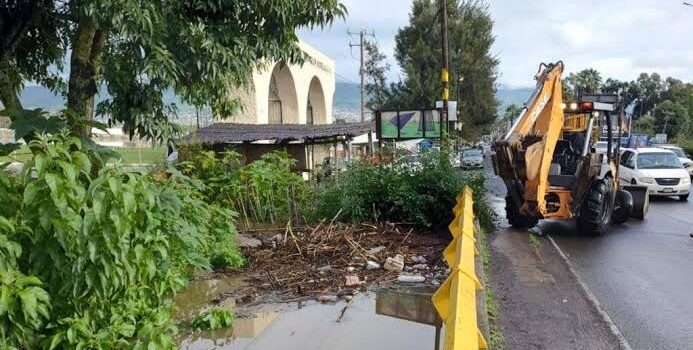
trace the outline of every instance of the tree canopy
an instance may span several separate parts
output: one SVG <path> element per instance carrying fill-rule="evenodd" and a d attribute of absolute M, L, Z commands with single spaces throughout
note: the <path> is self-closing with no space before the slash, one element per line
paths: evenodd
<path fill-rule="evenodd" d="M 166 140 L 172 132 L 170 117 L 175 114 L 175 106 L 168 106 L 162 101 L 165 89 L 172 89 L 187 103 L 197 106 L 210 106 L 215 114 L 222 117 L 231 116 L 237 109 L 237 102 L 228 95 L 231 88 L 245 84 L 258 63 L 274 60 L 300 62 L 303 58 L 297 44 L 296 28 L 326 26 L 346 13 L 346 8 L 336 0 L 280 0 L 252 1 L 176 0 L 172 1 L 154 0 L 145 2 L 84 0 L 32 0 L 4 5 L 0 12 L 0 71 L 0 100 L 7 108 L 21 108 L 17 96 L 24 82 L 33 81 L 50 88 L 67 98 L 65 117 L 74 120 L 90 120 L 94 113 L 106 117 L 109 123 L 121 125 L 130 133 Z M 94 108 L 94 98 L 101 83 L 105 85 L 110 97 Z M 61 78 L 64 61 L 69 64 L 68 78 Z"/>
<path fill-rule="evenodd" d="M 682 143 L 686 143 L 693 135 L 693 83 L 687 83 L 672 77 L 663 78 L 657 73 L 641 73 L 633 81 L 623 81 L 609 77 L 602 83 L 602 75 L 597 70 L 589 68 L 576 73 L 572 73 L 565 79 L 564 90 L 567 90 L 571 97 L 575 99 L 577 91 L 620 94 L 625 105 L 632 115 L 634 132 L 645 133 L 652 136 L 658 133 L 667 133 L 670 139 L 676 139 Z"/>
<path fill-rule="evenodd" d="M 570 73 L 566 79 L 565 77 L 563 87 L 564 89 L 563 94 L 565 99 L 576 99 L 580 92 L 596 92 L 602 86 L 602 78 L 600 73 L 597 70 L 589 68 L 591 69 L 585 69 L 576 73 Z"/>
<path fill-rule="evenodd" d="M 486 2 L 478 0 L 449 0 L 448 5 L 448 15 L 450 82 L 450 100 L 458 100 L 458 113 L 464 125 L 463 130 L 472 134 L 478 134 L 492 124 L 496 117 L 497 101 L 495 97 L 495 84 L 497 73 L 498 60 L 489 53 L 495 38 L 492 33 L 493 23 Z M 388 109 L 425 108 L 433 108 L 436 100 L 440 100 L 442 94 L 441 67 L 441 34 L 438 2 L 430 0 L 414 0 L 412 6 L 408 25 L 400 28 L 396 36 L 395 58 L 403 73 L 402 79 L 389 85 L 380 84 L 369 91 L 369 97 L 378 101 L 369 105 Z M 366 74 L 370 71 L 367 63 Z"/>

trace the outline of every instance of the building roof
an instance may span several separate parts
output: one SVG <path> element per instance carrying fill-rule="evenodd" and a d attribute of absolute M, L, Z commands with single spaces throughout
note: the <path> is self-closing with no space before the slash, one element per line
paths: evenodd
<path fill-rule="evenodd" d="M 183 137 L 183 140 L 198 140 L 203 143 L 211 144 L 249 142 L 264 140 L 273 140 L 279 143 L 291 141 L 316 141 L 325 140 L 341 136 L 351 138 L 375 130 L 375 124 L 371 122 L 359 122 L 357 123 L 340 123 L 316 125 L 296 124 L 250 124 L 228 123 L 215 123 L 200 129 Z"/>

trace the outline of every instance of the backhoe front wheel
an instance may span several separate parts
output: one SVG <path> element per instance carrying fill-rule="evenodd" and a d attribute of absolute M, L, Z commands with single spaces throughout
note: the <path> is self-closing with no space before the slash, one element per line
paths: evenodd
<path fill-rule="evenodd" d="M 506 217 L 510 225 L 515 228 L 530 228 L 535 226 L 538 222 L 538 218 L 528 216 L 521 214 L 519 210 L 510 196 L 509 194 L 505 199 L 506 201 Z"/>
<path fill-rule="evenodd" d="M 607 231 L 614 207 L 614 192 L 612 188 L 613 180 L 609 178 L 605 178 L 594 182 L 586 195 L 585 202 L 582 204 L 577 222 L 579 231 L 583 234 L 592 235 L 603 235 Z"/>

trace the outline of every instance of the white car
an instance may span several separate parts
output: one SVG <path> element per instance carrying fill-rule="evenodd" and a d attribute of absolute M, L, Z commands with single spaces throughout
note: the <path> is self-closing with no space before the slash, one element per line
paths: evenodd
<path fill-rule="evenodd" d="M 691 177 L 693 177 L 693 160 L 690 159 L 688 155 L 684 152 L 682 148 L 675 146 L 669 145 L 658 146 L 665 149 L 670 150 L 675 153 Z"/>
<path fill-rule="evenodd" d="M 688 172 L 684 168 L 679 159 L 674 152 L 660 148 L 639 148 L 637 149 L 626 149 L 621 153 L 619 176 L 622 184 L 643 185 L 648 185 L 649 196 L 677 196 L 683 201 L 687 201 L 691 187 L 691 178 Z"/>
<path fill-rule="evenodd" d="M 482 150 L 478 149 L 467 149 L 462 153 L 461 166 L 464 169 L 472 169 L 474 168 L 479 169 L 483 168 L 483 161 L 484 155 Z"/>

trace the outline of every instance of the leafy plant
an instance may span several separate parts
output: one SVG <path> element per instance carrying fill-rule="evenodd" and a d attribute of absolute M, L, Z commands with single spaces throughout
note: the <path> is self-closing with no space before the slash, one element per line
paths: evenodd
<path fill-rule="evenodd" d="M 222 328 L 231 326 L 235 317 L 235 315 L 230 311 L 226 309 L 218 308 L 213 308 L 194 318 L 191 324 L 194 329 L 207 330 L 216 330 Z"/>
<path fill-rule="evenodd" d="M 207 201 L 230 207 L 241 215 L 241 219 L 248 225 L 252 222 L 284 223 L 290 220 L 296 222 L 300 220 L 302 212 L 309 206 L 311 195 L 311 187 L 297 174 L 292 172 L 291 168 L 296 161 L 285 151 L 275 151 L 264 154 L 260 159 L 242 166 L 240 161 L 241 157 L 237 152 L 229 151 L 222 153 L 221 159 L 212 151 L 201 152 L 190 160 L 179 163 L 179 167 L 183 173 L 204 182 L 206 187 L 205 196 Z"/>
<path fill-rule="evenodd" d="M 210 259 L 220 259 L 223 264 L 239 265 L 243 261 L 233 243 L 233 212 L 202 202 L 199 185 L 179 174 L 157 181 L 150 176 L 125 172 L 118 166 L 95 170 L 91 159 L 99 156 L 84 147 L 80 138 L 65 132 L 59 132 L 52 136 L 38 135 L 28 144 L 34 156 L 17 179 L 10 178 L 2 171 L 0 178 L 0 199 L 8 205 L 0 210 L 0 327 L 3 348 L 171 349 L 175 346 L 172 338 L 176 330 L 171 318 L 173 294 L 185 286 L 190 275 L 197 269 L 210 267 Z"/>

